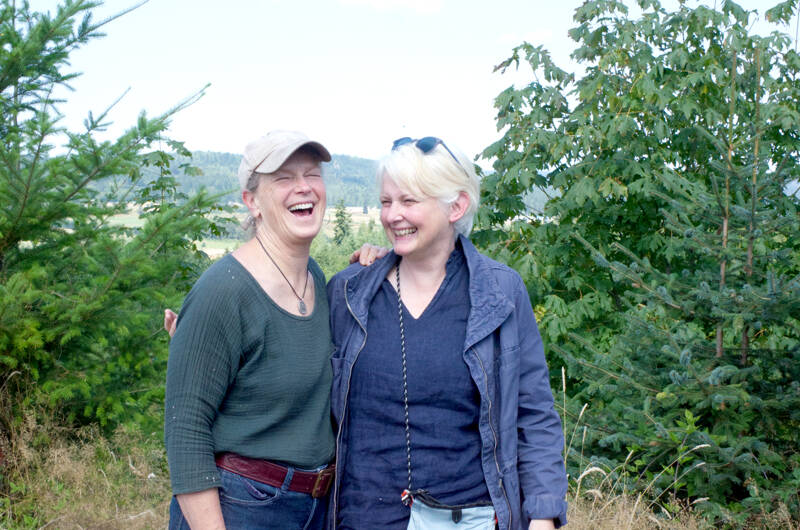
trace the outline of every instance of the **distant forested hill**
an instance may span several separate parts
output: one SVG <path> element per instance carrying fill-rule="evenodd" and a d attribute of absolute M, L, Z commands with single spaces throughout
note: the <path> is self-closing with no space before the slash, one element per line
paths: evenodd
<path fill-rule="evenodd" d="M 333 207 L 342 199 L 345 206 L 379 206 L 377 190 L 375 184 L 376 161 L 352 156 L 334 154 L 330 163 L 323 164 L 323 173 L 326 184 L 328 206 Z M 225 196 L 224 202 L 240 202 L 240 197 L 236 176 L 236 172 L 241 159 L 241 155 L 220 152 L 204 151 L 193 152 L 192 165 L 200 168 L 203 174 L 199 176 L 187 176 L 178 169 L 176 173 L 183 191 L 187 193 L 196 192 L 203 186 L 213 193 L 222 193 L 234 190 Z M 541 214 L 548 197 L 546 193 L 535 188 L 525 195 L 524 202 L 530 211 Z M 551 195 L 554 191 L 548 190 Z"/>
<path fill-rule="evenodd" d="M 331 163 L 323 164 L 323 173 L 327 188 L 327 201 L 329 205 L 336 205 L 341 199 L 345 206 L 379 206 L 375 174 L 377 167 L 377 161 L 344 155 L 333 154 Z"/>
<path fill-rule="evenodd" d="M 330 163 L 323 164 L 323 173 L 326 184 L 328 205 L 334 206 L 341 199 L 346 206 L 378 206 L 378 201 L 374 178 L 377 163 L 373 160 L 343 155 L 333 155 Z M 239 202 L 240 196 L 236 174 L 242 155 L 221 152 L 203 151 L 195 151 L 190 164 L 202 170 L 202 175 L 196 176 L 185 175 L 180 169 L 176 169 L 176 176 L 184 193 L 193 193 L 204 187 L 212 193 L 227 193 L 223 201 Z M 181 159 L 175 167 L 186 160 Z"/>
<path fill-rule="evenodd" d="M 209 151 L 195 151 L 191 160 L 178 156 L 173 164 L 174 174 L 178 181 L 181 191 L 190 195 L 204 188 L 214 195 L 224 194 L 220 202 L 226 203 L 231 202 L 240 203 L 240 194 L 236 175 L 241 158 L 239 154 Z M 323 173 L 326 184 L 328 205 L 333 208 L 341 199 L 345 206 L 358 207 L 368 206 L 379 207 L 378 194 L 374 179 L 378 161 L 353 156 L 332 154 L 332 162 L 323 164 Z M 528 210 L 537 214 L 542 213 L 549 194 L 535 188 L 525 195 L 524 202 Z M 186 175 L 180 166 L 187 163 L 201 170 L 201 175 Z M 110 185 L 110 181 L 95 184 L 95 188 L 102 192 Z M 145 168 L 145 176 L 149 173 L 156 174 L 154 168 Z M 151 179 L 145 178 L 144 184 Z M 547 191 L 552 196 L 552 190 Z"/>
<path fill-rule="evenodd" d="M 196 151 L 190 160 L 184 157 L 179 157 L 171 164 L 181 192 L 191 195 L 204 188 L 213 195 L 222 194 L 221 203 L 231 202 L 240 203 L 240 192 L 236 174 L 242 155 L 222 152 L 204 151 Z M 323 173 L 326 183 L 328 206 L 334 206 L 341 200 L 348 206 L 360 207 L 367 206 L 379 206 L 375 182 L 376 161 L 352 156 L 333 154 L 331 163 L 323 163 Z M 95 183 L 91 186 L 102 194 L 111 191 L 115 185 L 113 177 Z M 157 172 L 156 168 L 148 167 L 143 169 L 144 177 L 139 185 L 143 186 L 155 178 Z M 200 175 L 186 174 L 180 166 L 186 163 L 202 170 Z"/>

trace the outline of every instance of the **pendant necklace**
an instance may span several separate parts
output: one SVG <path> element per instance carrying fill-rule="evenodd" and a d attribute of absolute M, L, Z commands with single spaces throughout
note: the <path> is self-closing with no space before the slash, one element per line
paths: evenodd
<path fill-rule="evenodd" d="M 298 298 L 298 310 L 301 315 L 306 315 L 307 309 L 304 299 L 308 283 L 308 269 L 306 272 L 306 279 L 302 295 L 299 295 L 281 269 L 269 253 L 257 235 L 255 237 L 264 252 L 277 269 L 289 286 L 293 293 Z"/>

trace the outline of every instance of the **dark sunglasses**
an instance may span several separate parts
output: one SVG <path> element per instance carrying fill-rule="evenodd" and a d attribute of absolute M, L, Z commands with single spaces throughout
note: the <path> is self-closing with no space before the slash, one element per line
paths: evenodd
<path fill-rule="evenodd" d="M 392 147 L 392 151 L 396 150 L 399 147 L 411 143 L 413 143 L 422 153 L 427 154 L 431 152 L 438 145 L 442 145 L 444 148 L 458 165 L 463 169 L 463 167 L 458 159 L 442 140 L 439 138 L 431 136 L 427 136 L 419 139 L 413 139 L 409 137 L 403 137 L 394 141 Z"/>

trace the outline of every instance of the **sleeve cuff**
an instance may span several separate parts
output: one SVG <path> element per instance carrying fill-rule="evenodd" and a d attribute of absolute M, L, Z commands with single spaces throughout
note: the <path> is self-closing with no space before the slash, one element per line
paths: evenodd
<path fill-rule="evenodd" d="M 553 519 L 556 529 L 567 524 L 567 502 L 560 498 L 552 496 L 538 496 L 532 498 L 526 499 L 523 506 L 524 513 L 528 520 L 541 519 Z"/>
<path fill-rule="evenodd" d="M 216 467 L 213 471 L 210 470 L 206 472 L 194 473 L 184 476 L 178 476 L 172 475 L 171 478 L 172 491 L 173 495 L 192 493 L 213 488 L 217 488 L 221 486 L 221 477 Z"/>

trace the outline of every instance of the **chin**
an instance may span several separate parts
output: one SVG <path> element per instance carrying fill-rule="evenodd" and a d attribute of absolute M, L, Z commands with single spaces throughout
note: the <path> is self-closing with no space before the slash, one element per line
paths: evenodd
<path fill-rule="evenodd" d="M 321 230 L 323 224 L 323 220 L 321 216 L 317 217 L 315 214 L 314 218 L 311 217 L 303 219 L 292 219 L 288 225 L 294 229 L 292 230 L 298 234 L 309 234 L 314 233 L 312 237 L 317 235 Z"/>
<path fill-rule="evenodd" d="M 408 256 L 414 252 L 414 247 L 410 245 L 401 243 L 393 245 L 393 249 L 396 254 L 400 256 Z"/>
<path fill-rule="evenodd" d="M 310 243 L 320 232 L 319 228 L 312 231 L 303 231 L 296 234 L 299 239 L 308 241 Z"/>

